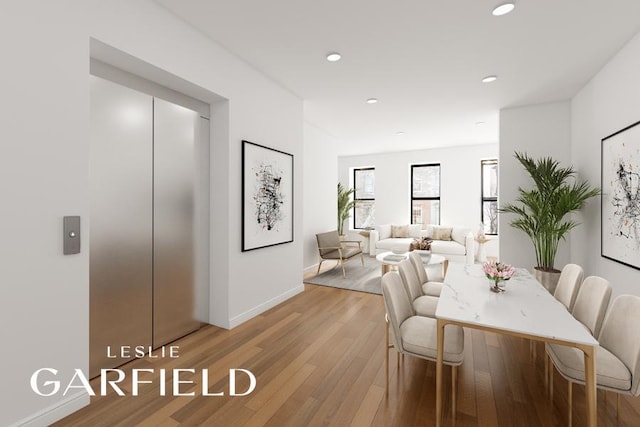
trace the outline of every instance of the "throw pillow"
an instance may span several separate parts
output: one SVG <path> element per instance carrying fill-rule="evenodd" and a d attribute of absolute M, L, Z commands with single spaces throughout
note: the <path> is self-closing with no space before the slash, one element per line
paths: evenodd
<path fill-rule="evenodd" d="M 408 225 L 403 225 L 399 226 L 393 225 L 392 224 L 391 229 L 392 238 L 408 238 L 409 234 Z"/>
<path fill-rule="evenodd" d="M 416 239 L 420 239 L 421 235 L 422 224 L 409 224 L 408 227 L 409 237 Z"/>
<path fill-rule="evenodd" d="M 451 241 L 452 228 L 444 227 L 438 227 L 434 226 L 433 231 L 433 240 Z"/>
<path fill-rule="evenodd" d="M 465 246 L 466 242 L 466 238 L 469 233 L 471 233 L 471 229 L 461 228 L 457 227 L 459 228 L 454 228 L 451 235 L 452 240 L 457 242 L 464 246 Z"/>
<path fill-rule="evenodd" d="M 379 239 L 381 240 L 386 239 L 391 237 L 391 226 L 390 224 L 387 224 L 383 225 L 378 225 L 375 227 L 379 234 Z"/>
<path fill-rule="evenodd" d="M 429 224 L 427 224 L 421 232 L 421 237 L 428 237 L 432 239 L 433 239 L 433 228 L 436 226 Z"/>

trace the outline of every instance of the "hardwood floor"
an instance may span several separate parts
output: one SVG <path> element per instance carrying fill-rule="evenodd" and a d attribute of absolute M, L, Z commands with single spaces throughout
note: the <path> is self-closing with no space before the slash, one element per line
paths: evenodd
<path fill-rule="evenodd" d="M 172 344 L 180 346 L 180 357 L 176 359 L 142 359 L 131 362 L 122 368 L 127 374 L 126 397 L 117 396 L 114 391 L 103 397 L 94 397 L 90 405 L 55 424 L 59 426 L 315 426 L 319 425 L 401 427 L 435 425 L 435 363 L 405 356 L 400 370 L 396 368 L 396 354 L 392 350 L 389 393 L 385 397 L 384 358 L 385 326 L 382 296 L 305 284 L 305 292 L 230 331 L 208 326 Z M 459 371 L 457 426 L 563 426 L 567 424 L 567 383 L 556 373 L 553 402 L 545 395 L 544 381 L 543 346 L 538 344 L 535 362 L 530 356 L 528 341 L 467 329 L 465 333 L 465 360 Z M 224 397 L 202 396 L 200 379 L 182 374 L 185 380 L 193 379 L 194 384 L 181 384 L 180 392 L 195 391 L 196 397 L 171 397 L 171 371 L 176 368 L 208 369 L 209 392 L 226 392 Z M 255 376 L 258 384 L 252 394 L 242 397 L 229 397 L 229 370 L 233 368 L 249 369 Z M 618 426 L 640 426 L 640 399 L 621 397 Z M 615 426 L 615 395 L 598 392 L 599 426 Z M 583 386 L 574 386 L 573 426 L 584 425 L 585 402 Z M 143 373 L 141 379 L 153 379 L 155 384 L 141 384 L 139 396 L 131 396 L 130 373 L 134 369 L 155 369 L 155 374 Z M 159 397 L 159 373 L 161 367 L 167 370 L 167 396 Z M 449 390 L 445 390 L 445 426 L 451 426 Z M 249 383 L 247 375 L 238 374 L 238 392 L 246 390 Z M 450 369 L 445 369 L 444 385 L 450 386 Z M 99 380 L 90 382 L 95 391 L 100 392 Z"/>

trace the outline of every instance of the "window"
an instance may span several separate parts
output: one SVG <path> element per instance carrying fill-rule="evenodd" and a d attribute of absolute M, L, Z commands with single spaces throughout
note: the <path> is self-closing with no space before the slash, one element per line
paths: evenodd
<path fill-rule="evenodd" d="M 440 164 L 425 164 L 421 165 L 411 165 L 411 224 L 440 224 Z"/>
<path fill-rule="evenodd" d="M 494 235 L 498 235 L 498 204 L 497 200 L 498 192 L 498 162 L 496 158 L 491 160 L 481 160 L 481 220 L 484 225 L 485 234 Z"/>
<path fill-rule="evenodd" d="M 354 181 L 354 199 L 355 203 L 354 208 L 354 228 L 357 229 L 371 228 L 375 226 L 375 168 L 356 168 L 354 171 L 353 183 Z"/>

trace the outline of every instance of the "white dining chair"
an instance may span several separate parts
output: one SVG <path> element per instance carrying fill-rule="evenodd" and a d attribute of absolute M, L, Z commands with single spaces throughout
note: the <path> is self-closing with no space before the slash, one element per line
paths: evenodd
<path fill-rule="evenodd" d="M 571 311 L 584 277 L 584 272 L 581 266 L 574 264 L 567 264 L 562 270 L 553 296 L 559 301 L 570 311 Z"/>
<path fill-rule="evenodd" d="M 418 253 L 414 252 L 409 252 L 409 258 L 416 272 L 424 294 L 430 296 L 439 297 L 443 286 L 443 282 L 430 281 L 421 257 Z"/>
<path fill-rule="evenodd" d="M 572 311 L 573 316 L 585 326 L 595 337 L 599 336 L 603 321 L 609 304 L 612 291 L 612 287 L 608 280 L 598 276 L 589 276 L 583 282 L 581 286 Z"/>
<path fill-rule="evenodd" d="M 397 272 L 389 272 L 382 277 L 382 286 L 383 298 L 389 325 L 387 329 L 385 355 L 386 392 L 388 393 L 389 369 L 389 353 L 392 346 L 400 354 L 422 358 L 433 362 L 437 361 L 437 321 L 432 318 L 416 315 L 400 276 Z M 457 367 L 462 364 L 464 357 L 464 331 L 460 326 L 449 325 L 445 335 L 443 363 L 452 367 L 452 416 L 455 417 L 456 409 L 457 377 Z"/>
<path fill-rule="evenodd" d="M 599 335 L 602 324 L 610 299 L 612 289 L 610 284 L 606 279 L 596 276 L 591 276 L 586 278 L 580 288 L 572 310 L 572 315 L 586 327 L 595 338 Z M 545 347 L 547 351 L 545 362 L 545 384 L 549 384 L 551 396 L 553 393 L 553 365 L 549 371 L 549 345 Z"/>
<path fill-rule="evenodd" d="M 614 300 L 606 315 L 598 338 L 599 344 L 596 354 L 596 383 L 598 388 L 616 393 L 616 417 L 618 416 L 619 398 L 620 394 L 635 396 L 640 395 L 640 327 L 640 297 L 632 295 L 621 295 Z M 572 408 L 572 383 L 584 384 L 585 377 L 582 351 L 575 348 L 558 345 L 550 345 L 548 353 L 557 369 L 563 377 L 569 381 L 568 395 L 569 417 L 569 424 L 572 420 L 571 414 Z"/>
<path fill-rule="evenodd" d="M 553 296 L 559 301 L 570 311 L 571 311 L 584 276 L 583 268 L 576 264 L 567 264 L 562 270 L 556 287 Z M 530 350 L 535 362 L 536 352 L 536 344 L 534 341 L 530 341 Z M 545 366 L 548 366 L 547 358 L 545 355 Z M 544 371 L 548 371 L 547 367 Z"/>
<path fill-rule="evenodd" d="M 404 286 L 414 309 L 419 316 L 425 316 L 435 318 L 435 315 L 439 298 L 434 296 L 424 295 L 423 291 L 416 272 L 410 260 L 409 259 L 405 259 L 398 264 L 398 271 Z"/>

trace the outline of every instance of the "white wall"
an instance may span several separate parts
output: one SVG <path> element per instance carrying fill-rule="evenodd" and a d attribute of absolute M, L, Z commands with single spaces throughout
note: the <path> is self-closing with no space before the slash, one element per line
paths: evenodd
<path fill-rule="evenodd" d="M 571 129 L 571 114 L 569 101 L 506 109 L 500 110 L 500 159 L 499 182 L 499 205 L 514 201 L 518 197 L 518 187 L 527 189 L 532 187 L 532 182 L 528 174 L 514 156 L 514 151 L 525 152 L 534 158 L 550 156 L 565 166 L 569 166 L 571 159 L 570 145 Z M 535 255 L 531 241 L 524 233 L 509 226 L 512 214 L 499 214 L 499 249 L 502 261 L 529 269 L 535 267 Z M 570 260 L 569 243 L 561 241 L 554 268 L 560 269 Z"/>
<path fill-rule="evenodd" d="M 338 181 L 338 164 L 336 151 L 338 147 L 338 141 L 324 131 L 311 124 L 304 122 L 304 172 L 303 219 L 303 264 L 306 269 L 317 264 L 318 260 L 317 244 L 315 234 L 337 229 L 337 201 L 336 188 Z"/>
<path fill-rule="evenodd" d="M 485 144 L 479 145 L 424 150 L 338 157 L 339 179 L 343 184 L 352 186 L 349 181 L 352 173 L 352 167 L 375 166 L 376 203 L 375 218 L 376 224 L 401 224 L 410 222 L 410 165 L 422 163 L 441 163 L 441 224 L 446 225 L 465 226 L 476 232 L 481 221 L 481 181 L 480 172 L 482 159 L 498 158 L 498 144 Z"/>
<path fill-rule="evenodd" d="M 601 139 L 640 120 L 640 33 L 632 39 L 572 100 L 572 129 L 571 150 L 573 161 L 582 176 L 594 184 L 600 185 L 601 162 Z M 600 198 L 593 198 L 578 218 L 584 224 L 574 234 L 572 241 L 572 259 L 584 266 L 586 275 L 599 275 L 609 279 L 613 288 L 613 296 L 621 294 L 631 294 L 640 295 L 640 271 L 601 257 Z"/>
<path fill-rule="evenodd" d="M 89 402 L 85 395 L 38 397 L 29 388 L 29 377 L 37 368 L 50 367 L 60 370 L 62 382 L 68 381 L 74 368 L 88 369 L 89 282 L 88 225 L 90 220 L 88 187 L 88 117 L 90 37 L 94 38 L 230 100 L 223 105 L 212 106 L 213 137 L 212 228 L 215 238 L 212 247 L 212 321 L 230 327 L 268 308 L 302 289 L 300 281 L 302 262 L 302 215 L 303 113 L 301 101 L 152 2 L 117 0 L 106 2 L 71 0 L 55 2 L 41 1 L 10 2 L 4 5 L 0 20 L 0 47 L 3 54 L 0 112 L 0 193 L 2 197 L 0 229 L 0 305 L 1 341 L 6 344 L 2 353 L 3 377 L 0 387 L 0 426 L 29 421 L 43 426 Z M 241 139 L 246 139 L 294 154 L 296 162 L 294 243 L 241 254 L 240 249 Z M 82 254 L 72 256 L 61 255 L 61 216 L 81 214 L 83 227 Z M 282 268 L 283 259 L 291 268 Z"/>

